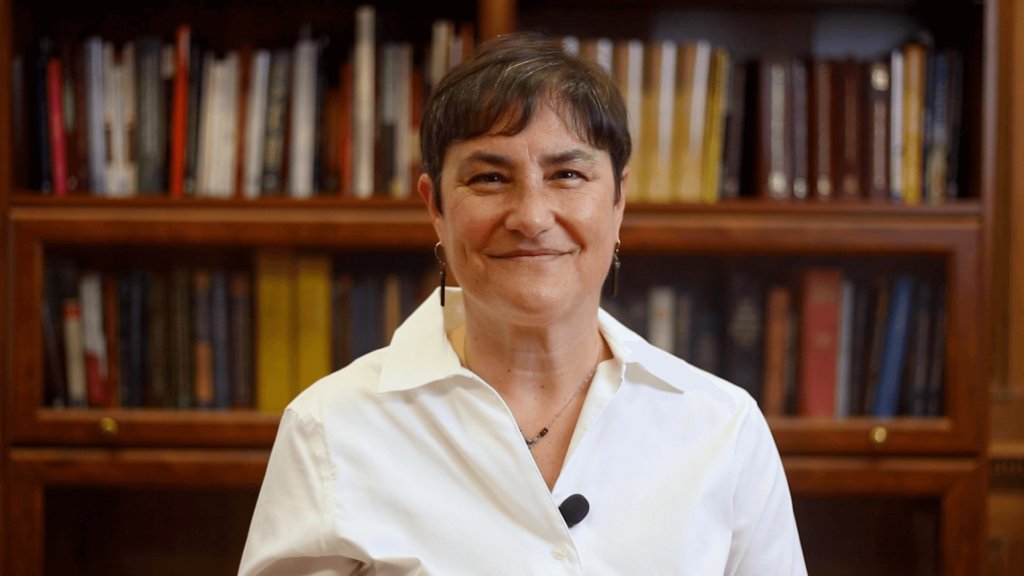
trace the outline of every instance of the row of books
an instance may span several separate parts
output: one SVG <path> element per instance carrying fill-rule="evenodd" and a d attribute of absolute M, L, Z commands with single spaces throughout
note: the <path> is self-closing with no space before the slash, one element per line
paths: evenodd
<path fill-rule="evenodd" d="M 431 45 L 417 55 L 411 42 L 375 42 L 375 8 L 365 5 L 355 10 L 355 44 L 329 52 L 330 40 L 303 32 L 293 48 L 213 51 L 185 25 L 179 27 L 173 43 L 150 35 L 118 46 L 95 35 L 78 44 L 68 39 L 56 45 L 47 38 L 41 39 L 32 70 L 25 70 L 25 57 L 14 60 L 14 106 L 34 121 L 15 126 L 16 150 L 35 151 L 31 181 L 22 183 L 59 196 L 78 190 L 109 197 L 157 194 L 252 198 L 285 195 L 302 200 L 322 192 L 368 197 L 378 192 L 397 198 L 409 197 L 419 173 L 419 124 L 426 96 L 450 67 L 459 64 L 473 46 L 473 26 L 440 19 L 433 24 Z M 35 98 L 27 98 L 29 85 Z"/>
<path fill-rule="evenodd" d="M 864 279 L 847 277 L 838 269 L 814 268 L 803 271 L 798 286 L 769 284 L 747 273 L 731 274 L 722 283 L 714 282 L 654 286 L 647 293 L 636 293 L 617 299 L 605 299 L 602 306 L 650 342 L 747 390 L 758 400 L 765 414 L 831 417 L 941 416 L 943 412 L 946 330 L 945 285 L 903 274 Z"/>
<path fill-rule="evenodd" d="M 963 94 L 963 58 L 956 50 L 931 50 L 917 43 L 894 49 L 889 58 L 873 62 L 768 58 L 753 63 L 733 62 L 727 50 L 704 41 L 677 45 L 673 40 L 647 44 L 638 41 L 580 40 L 571 37 L 562 39 L 567 49 L 593 59 L 612 74 L 626 101 L 634 150 L 626 199 L 653 202 L 709 202 L 746 195 L 780 199 L 873 199 L 910 204 L 943 202 L 959 196 L 958 178 Z"/>
<path fill-rule="evenodd" d="M 305 387 L 361 355 L 385 345 L 395 329 L 422 299 L 427 276 L 411 269 L 382 274 L 342 270 L 329 255 L 267 251 L 255 256 L 255 273 L 217 268 L 132 269 L 109 272 L 81 269 L 72 261 L 58 257 L 48 260 L 45 298 L 42 313 L 47 364 L 47 401 L 52 407 L 257 409 L 266 412 L 279 412 Z"/>

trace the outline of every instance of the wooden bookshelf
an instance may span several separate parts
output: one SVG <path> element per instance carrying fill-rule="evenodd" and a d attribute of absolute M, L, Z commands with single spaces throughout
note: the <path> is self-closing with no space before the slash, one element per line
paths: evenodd
<path fill-rule="evenodd" d="M 999 71 L 998 56 L 1006 39 L 998 19 L 1006 2 L 958 0 L 949 4 L 953 14 L 972 18 L 969 32 L 957 31 L 939 7 L 919 1 L 733 0 L 724 3 L 688 0 L 671 3 L 556 0 L 480 0 L 453 4 L 441 16 L 474 20 L 481 40 L 521 28 L 588 37 L 666 37 L 673 32 L 655 25 L 659 15 L 689 11 L 711 19 L 805 23 L 788 39 L 771 30 L 758 30 L 745 50 L 809 45 L 807 19 L 819 14 L 853 14 L 868 24 L 876 11 L 934 25 L 937 36 L 958 38 L 973 65 L 966 98 L 977 107 L 965 115 L 968 183 L 965 198 L 939 205 L 909 206 L 887 202 L 780 202 L 751 198 L 708 204 L 630 204 L 621 231 L 623 271 L 628 271 L 631 256 L 671 257 L 694 255 L 731 258 L 929 258 L 941 263 L 949 297 L 944 415 L 937 418 L 769 418 L 796 499 L 850 498 L 926 500 L 938 513 L 936 574 L 947 576 L 983 573 L 990 376 L 994 360 L 987 342 L 996 325 L 991 306 L 1000 202 L 1000 140 L 1008 130 L 996 96 L 1010 83 Z M 58 568 L 46 564 L 46 493 L 52 487 L 124 491 L 168 488 L 250 490 L 259 488 L 280 416 L 250 410 L 54 409 L 44 403 L 41 306 L 46 254 L 50 251 L 109 253 L 128 246 L 133 249 L 254 251 L 271 247 L 347 252 L 429 252 L 437 238 L 419 198 L 357 200 L 325 194 L 307 202 L 280 198 L 222 200 L 157 196 L 110 199 L 81 193 L 59 198 L 12 186 L 12 56 L 41 34 L 60 30 L 63 21 L 41 21 L 56 2 L 0 1 L 0 303 L 0 342 L 0 487 L 0 572 L 20 576 L 47 574 Z M 213 9 L 188 1 L 183 7 L 117 7 L 128 16 L 116 21 L 106 15 L 105 4 L 89 5 L 83 30 L 108 34 L 119 41 L 136 36 L 137 28 L 169 36 L 182 9 L 197 9 L 196 29 L 214 30 L 220 20 Z M 293 13 L 277 23 L 245 14 L 245 5 L 227 1 L 224 13 L 235 16 L 220 42 L 270 44 L 294 40 Z M 337 7 L 299 0 L 296 13 L 323 19 L 348 41 L 354 4 Z M 286 3 L 272 0 L 259 8 L 260 14 L 282 14 Z M 410 23 L 395 18 L 395 29 L 404 32 Z M 379 14 L 397 5 L 381 3 Z M 889 566 L 879 559 L 877 575 Z M 623 32 L 608 29 L 621 21 Z"/>

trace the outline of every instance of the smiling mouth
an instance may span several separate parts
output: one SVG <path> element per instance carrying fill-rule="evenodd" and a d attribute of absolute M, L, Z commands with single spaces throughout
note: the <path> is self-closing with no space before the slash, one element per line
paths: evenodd
<path fill-rule="evenodd" d="M 519 250 L 515 251 L 490 256 L 497 259 L 511 260 L 520 259 L 539 259 L 552 258 L 564 255 L 565 253 L 560 251 L 546 250 Z"/>

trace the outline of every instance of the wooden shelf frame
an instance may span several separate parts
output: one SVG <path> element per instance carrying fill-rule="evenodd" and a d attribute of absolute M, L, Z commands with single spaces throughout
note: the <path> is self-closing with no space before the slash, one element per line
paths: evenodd
<path fill-rule="evenodd" d="M 28 407 L 11 413 L 11 440 L 17 444 L 145 446 L 269 447 L 276 431 L 277 417 L 247 411 L 51 410 L 43 404 L 43 343 L 40 312 L 47 246 L 95 247 L 144 246 L 242 247 L 283 246 L 323 249 L 427 249 L 437 241 L 424 208 L 412 202 L 347 202 L 317 207 L 294 202 L 259 205 L 220 204 L 130 203 L 115 207 L 89 201 L 79 205 L 17 205 L 10 210 L 12 262 L 20 277 L 14 288 L 14 303 L 13 406 Z M 980 452 L 984 442 L 981 428 L 987 397 L 980 367 L 979 317 L 981 223 L 978 215 L 938 214 L 929 211 L 870 214 L 834 207 L 828 212 L 806 214 L 771 208 L 666 211 L 660 207 L 641 207 L 627 211 L 621 235 L 627 267 L 629 253 L 805 255 L 830 254 L 876 256 L 909 254 L 938 256 L 946 260 L 949 309 L 948 348 L 958 351 L 947 358 L 946 416 L 942 418 L 880 420 L 861 418 L 838 421 L 794 418 L 772 419 L 780 451 L 796 454 L 966 454 Z M 103 417 L 115 418 L 121 431 L 115 436 L 104 436 L 98 424 Z M 872 443 L 869 432 L 877 425 L 886 425 L 890 437 L 883 445 Z"/>

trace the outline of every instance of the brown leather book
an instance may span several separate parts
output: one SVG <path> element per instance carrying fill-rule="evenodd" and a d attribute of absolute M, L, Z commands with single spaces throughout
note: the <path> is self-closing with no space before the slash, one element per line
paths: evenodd
<path fill-rule="evenodd" d="M 780 59 L 766 59 L 760 63 L 759 78 L 759 105 L 757 142 L 759 146 L 757 156 L 757 190 L 760 196 L 770 198 L 783 200 L 791 198 L 792 189 L 791 185 L 792 163 L 791 150 L 792 124 L 787 120 L 791 114 L 792 101 L 791 97 L 790 70 L 788 62 Z"/>
<path fill-rule="evenodd" d="M 845 199 L 859 199 L 862 195 L 861 177 L 862 173 L 861 128 L 862 101 L 861 92 L 861 63 L 851 58 L 842 63 L 842 75 L 838 88 L 839 107 L 836 122 L 838 133 L 834 142 L 838 144 L 839 162 L 839 175 L 838 180 L 840 185 L 839 196 Z"/>
<path fill-rule="evenodd" d="M 862 186 L 866 196 L 874 200 L 889 200 L 889 171 L 890 141 L 889 134 L 890 112 L 890 68 L 887 62 L 876 62 L 868 65 L 864 76 L 865 82 L 865 98 L 862 147 L 864 169 L 862 179 Z"/>
<path fill-rule="evenodd" d="M 765 325 L 764 363 L 762 409 L 764 414 L 770 416 L 782 416 L 785 410 L 787 354 L 788 350 L 788 325 L 792 307 L 792 294 L 787 286 L 773 286 L 768 292 Z"/>
<path fill-rule="evenodd" d="M 813 196 L 819 199 L 831 199 L 836 195 L 835 160 L 835 148 L 836 132 L 834 124 L 836 99 L 835 92 L 837 63 L 828 61 L 816 61 L 813 65 L 813 71 L 811 75 L 809 139 L 810 149 L 810 177 L 812 185 Z"/>
<path fill-rule="evenodd" d="M 806 199 L 809 195 L 810 188 L 809 173 L 809 109 L 808 76 L 807 63 L 800 60 L 794 60 L 791 65 L 792 109 L 791 123 L 792 127 L 792 160 L 793 164 L 792 183 L 792 193 L 794 198 L 800 200 Z"/>

